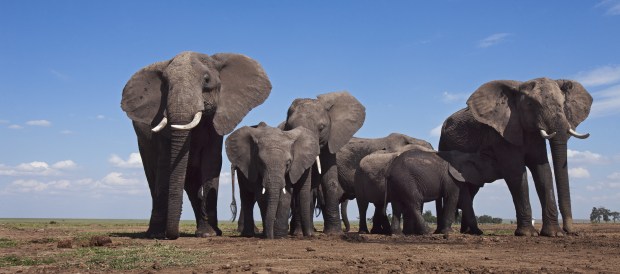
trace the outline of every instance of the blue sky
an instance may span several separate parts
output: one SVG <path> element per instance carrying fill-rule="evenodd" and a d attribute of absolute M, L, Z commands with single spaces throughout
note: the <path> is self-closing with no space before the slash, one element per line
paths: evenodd
<path fill-rule="evenodd" d="M 311 97 L 331 91 L 348 90 L 366 106 L 367 118 L 357 137 L 380 137 L 396 131 L 438 144 L 438 128 L 446 117 L 464 106 L 468 95 L 485 82 L 498 79 L 528 80 L 539 77 L 576 79 L 584 84 L 595 98 L 591 115 L 577 130 L 593 134 L 588 140 L 569 140 L 569 161 L 574 218 L 588 218 L 592 206 L 604 206 L 612 210 L 620 211 L 620 128 L 617 120 L 620 116 L 620 0 L 593 1 L 286 1 L 0 1 L 0 93 L 0 217 L 119 218 L 149 218 L 150 198 L 137 151 L 137 143 L 130 121 L 120 109 L 121 91 L 127 80 L 140 68 L 154 62 L 168 59 L 182 51 L 190 50 L 211 54 L 221 52 L 242 53 L 260 61 L 274 85 L 270 97 L 243 120 L 240 126 L 265 122 L 274 126 L 285 119 L 287 108 L 295 97 Z M 496 182 L 483 187 L 474 205 L 478 213 L 514 219 L 514 209 L 505 182 Z M 229 164 L 226 159 L 222 172 L 219 204 L 220 220 L 229 218 L 230 188 Z M 540 218 L 540 205 L 531 182 L 530 193 L 534 216 Z M 194 219 L 186 201 L 182 218 Z M 358 216 L 356 206 L 349 206 L 350 218 Z"/>

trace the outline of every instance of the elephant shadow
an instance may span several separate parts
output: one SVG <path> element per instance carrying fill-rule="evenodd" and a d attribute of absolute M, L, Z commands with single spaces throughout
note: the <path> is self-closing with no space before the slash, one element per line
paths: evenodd
<path fill-rule="evenodd" d="M 113 232 L 108 234 L 111 237 L 124 237 L 134 239 L 150 239 L 153 237 L 148 237 L 146 232 Z M 191 233 L 188 233 L 182 232 L 178 235 L 181 237 L 195 237 L 195 234 Z"/>

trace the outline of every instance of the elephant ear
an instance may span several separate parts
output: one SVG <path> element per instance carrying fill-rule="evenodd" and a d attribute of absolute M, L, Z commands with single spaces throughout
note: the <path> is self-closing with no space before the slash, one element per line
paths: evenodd
<path fill-rule="evenodd" d="M 438 152 L 438 156 L 447 161 L 448 171 L 451 177 L 459 182 L 468 183 L 481 187 L 484 185 L 483 177 L 481 173 L 478 169 L 478 167 L 474 160 L 471 159 L 468 154 L 456 151 L 452 151 L 448 152 Z"/>
<path fill-rule="evenodd" d="M 288 174 L 291 183 L 295 184 L 300 179 L 304 172 L 312 166 L 320 152 L 319 141 L 317 137 L 309 130 L 303 127 L 299 127 L 285 132 L 294 140 L 292 147 L 292 159 Z"/>
<path fill-rule="evenodd" d="M 486 83 L 477 89 L 468 99 L 467 104 L 473 116 L 476 120 L 493 128 L 505 139 L 512 144 L 520 146 L 523 145 L 523 130 L 519 121 L 519 115 L 517 111 L 515 98 L 518 96 L 518 91 L 520 82 L 507 80 L 499 80 Z"/>
<path fill-rule="evenodd" d="M 565 94 L 565 101 L 564 110 L 567 118 L 571 125 L 576 128 L 579 124 L 587 118 L 589 114 L 593 100 L 593 98 L 581 84 L 575 81 L 569 80 L 556 80 L 560 88 Z"/>
<path fill-rule="evenodd" d="M 218 134 L 223 135 L 230 133 L 240 122 L 251 109 L 263 103 L 269 95 L 272 87 L 267 75 L 260 64 L 256 61 L 244 55 L 227 53 L 219 53 L 211 56 L 217 63 L 221 85 L 217 109 L 213 120 L 215 129 Z"/>
<path fill-rule="evenodd" d="M 330 134 L 328 140 L 328 145 L 330 153 L 335 153 L 343 146 L 344 146 L 363 124 L 365 120 L 365 107 L 354 97 L 346 91 L 335 92 L 319 95 L 318 99 L 324 106 L 328 112 L 331 120 Z"/>
<path fill-rule="evenodd" d="M 168 90 L 167 83 L 162 76 L 163 71 L 171 61 L 167 61 L 157 62 L 143 68 L 134 74 L 126 84 L 123 90 L 121 104 L 122 109 L 131 120 L 142 123 L 152 125 L 157 115 L 162 115 L 166 106 L 167 94 Z"/>
<path fill-rule="evenodd" d="M 256 128 L 245 126 L 240 128 L 229 135 L 225 142 L 226 153 L 232 165 L 239 169 L 250 181 L 255 181 L 257 178 L 257 173 L 255 161 L 256 147 L 252 136 Z"/>

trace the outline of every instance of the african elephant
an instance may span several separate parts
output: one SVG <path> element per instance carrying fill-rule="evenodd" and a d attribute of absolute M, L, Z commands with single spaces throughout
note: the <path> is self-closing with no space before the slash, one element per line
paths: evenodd
<path fill-rule="evenodd" d="M 389 149 L 376 151 L 362 158 L 357 165 L 359 167 L 355 170 L 354 179 L 354 186 L 355 196 L 360 214 L 359 233 L 369 233 L 366 220 L 366 214 L 369 202 L 375 206 L 375 212 L 373 216 L 373 227 L 369 232 L 375 234 L 391 234 L 391 230 L 386 211 L 386 206 L 389 201 L 386 196 L 386 175 L 393 159 L 402 153 L 411 150 L 434 151 L 431 145 L 427 142 L 406 136 L 416 141 L 398 148 Z"/>
<path fill-rule="evenodd" d="M 261 123 L 256 127 L 243 127 L 233 132 L 226 140 L 225 145 L 227 155 L 238 175 L 241 201 L 244 214 L 244 226 L 241 236 L 253 236 L 255 232 L 252 210 L 258 197 L 263 223 L 265 237 L 270 238 L 287 236 L 289 212 L 291 205 L 291 190 L 293 196 L 298 195 L 302 184 L 309 183 L 310 169 L 319 153 L 319 140 L 307 129 L 301 127 L 286 131 Z M 307 219 L 301 222 L 307 225 Z M 310 219 L 310 230 L 312 227 Z M 264 195 L 261 200 L 260 195 Z"/>
<path fill-rule="evenodd" d="M 567 161 L 567 142 L 570 137 L 587 138 L 590 134 L 580 134 L 575 131 L 576 127 L 587 118 L 592 104 L 592 97 L 581 84 L 575 81 L 539 78 L 524 82 L 504 80 L 487 82 L 480 87 L 467 99 L 467 108 L 458 111 L 446 119 L 442 127 L 439 147 L 439 151 L 457 150 L 465 152 L 479 152 L 495 159 L 501 172 L 499 177 L 505 180 L 511 193 L 516 212 L 517 224 L 515 235 L 524 236 L 539 235 L 531 223 L 532 216 L 529 198 L 526 166 L 531 172 L 540 201 L 543 213 L 543 225 L 540 234 L 546 236 L 557 236 L 573 232 Z M 552 174 L 547 155 L 545 140 L 549 140 L 560 209 L 563 221 L 563 231 L 559 226 Z"/>
<path fill-rule="evenodd" d="M 359 176 L 360 164 L 363 158 L 372 153 L 379 151 L 392 152 L 396 152 L 406 146 L 417 146 L 421 148 L 433 149 L 430 143 L 399 133 L 392 133 L 387 136 L 379 138 L 360 138 L 354 137 L 345 145 L 340 149 L 336 155 L 336 159 L 338 171 L 338 181 L 343 191 L 342 197 L 338 197 L 341 201 L 358 198 L 358 192 L 365 190 L 359 188 L 358 181 L 366 179 Z M 362 196 L 362 203 L 357 199 L 358 205 L 360 208 L 360 232 L 364 233 L 368 233 L 365 216 L 368 203 Z M 374 215 L 378 218 L 386 213 L 382 210 L 383 202 L 380 207 L 376 207 L 375 213 L 379 213 L 379 215 Z M 343 215 L 343 220 L 345 224 L 349 222 Z M 379 229 L 372 233 L 381 233 Z M 389 230 L 389 226 L 384 228 Z M 363 215 L 361 212 L 363 208 Z"/>
<path fill-rule="evenodd" d="M 431 201 L 436 201 L 438 218 L 436 233 L 448 233 L 452 232 L 451 226 L 454 220 L 457 205 L 463 209 L 463 222 L 472 229 L 463 232 L 474 234 L 483 233 L 478 229 L 469 190 L 470 185 L 479 187 L 494 180 L 498 172 L 493 160 L 476 153 L 466 153 L 458 151 L 443 151 L 421 150 L 413 149 L 402 153 L 394 158 L 386 174 L 386 198 L 391 201 L 393 210 L 392 231 L 397 234 L 400 230 L 400 218 L 401 212 L 404 219 L 402 233 L 407 234 L 424 234 L 428 233 L 428 228 L 422 216 L 423 203 Z"/>
<path fill-rule="evenodd" d="M 345 91 L 343 92 L 334 92 L 320 95 L 315 99 L 295 99 L 288 110 L 286 121 L 281 125 L 283 129 L 290 130 L 299 127 L 304 127 L 310 130 L 319 140 L 321 149 L 320 156 L 320 164 L 322 171 L 319 181 L 312 178 L 312 182 L 321 183 L 325 200 L 325 207 L 323 211 L 324 221 L 324 234 L 338 234 L 342 233 L 338 208 L 339 200 L 344 192 L 338 182 L 338 173 L 336 163 L 336 152 L 349 141 L 354 134 L 362 125 L 365 119 L 365 107 L 352 95 Z M 311 191 L 301 191 L 300 200 L 293 202 L 298 205 L 301 216 L 312 216 L 312 207 L 313 201 Z M 295 229 L 299 227 L 298 223 L 300 219 L 294 214 L 295 222 L 291 221 L 291 229 L 293 234 L 297 233 Z M 304 237 L 312 235 L 312 231 L 303 230 Z"/>
<path fill-rule="evenodd" d="M 203 237 L 222 234 L 217 225 L 217 196 L 222 159 L 223 135 L 230 133 L 246 114 L 253 108 L 261 104 L 268 96 L 271 90 L 271 83 L 259 63 L 245 55 L 226 53 L 210 55 L 193 52 L 183 52 L 168 60 L 154 63 L 141 69 L 132 76 L 123 89 L 121 107 L 132 121 L 137 136 L 139 149 L 152 198 L 152 208 L 147 237 L 175 239 L 179 237 L 179 221 L 181 213 L 183 192 L 184 187 L 194 210 L 197 223 L 196 236 Z"/>

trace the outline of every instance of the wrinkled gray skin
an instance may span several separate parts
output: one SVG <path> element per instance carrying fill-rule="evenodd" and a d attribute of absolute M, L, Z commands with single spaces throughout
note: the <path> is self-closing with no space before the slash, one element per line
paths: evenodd
<path fill-rule="evenodd" d="M 404 218 L 402 233 L 421 235 L 430 232 L 422 216 L 423 203 L 431 201 L 436 201 L 438 218 L 436 233 L 446 234 L 452 232 L 451 226 L 454 220 L 457 204 L 463 209 L 463 220 L 472 230 L 465 231 L 465 233 L 478 234 L 482 233 L 477 227 L 472 201 L 469 190 L 470 184 L 480 187 L 485 183 L 491 182 L 497 177 L 497 170 L 492 160 L 475 153 L 465 153 L 457 151 L 438 152 L 430 150 L 423 151 L 414 149 L 404 152 L 394 158 L 386 175 L 387 198 L 392 204 L 393 213 L 392 224 L 392 233 L 400 234 L 400 214 Z"/>
<path fill-rule="evenodd" d="M 197 223 L 196 236 L 203 237 L 222 234 L 217 225 L 217 196 L 222 159 L 221 151 L 224 135 L 232 131 L 245 115 L 253 108 L 261 104 L 268 96 L 271 90 L 271 83 L 259 63 L 245 55 L 222 53 L 210 55 L 193 52 L 182 52 L 172 59 L 152 64 L 136 72 L 127 83 L 123 91 L 121 106 L 133 123 L 152 199 L 152 210 L 147 237 L 175 239 L 179 237 L 179 221 L 181 213 L 183 188 L 187 193 L 194 211 Z M 159 123 L 166 120 L 168 124 Z M 183 129 L 175 127 L 181 125 Z"/>
<path fill-rule="evenodd" d="M 318 138 L 321 147 L 320 158 L 322 173 L 316 178 L 311 178 L 314 184 L 321 184 L 325 200 L 325 208 L 322 213 L 324 217 L 324 234 L 342 234 L 338 205 L 344 192 L 338 181 L 338 173 L 336 163 L 336 152 L 349 141 L 354 134 L 362 125 L 365 119 L 365 107 L 352 95 L 346 92 L 334 92 L 320 95 L 315 99 L 295 99 L 288 110 L 286 121 L 281 126 L 286 130 L 302 127 L 309 129 Z M 312 216 L 312 207 L 313 203 L 312 190 L 300 192 L 300 199 L 293 201 L 296 207 L 291 224 L 291 234 L 298 234 L 299 222 L 305 216 Z M 302 230 L 304 236 L 311 236 L 313 231 Z"/>
<path fill-rule="evenodd" d="M 262 214 L 264 236 L 271 239 L 287 236 L 288 230 L 288 221 L 291 204 L 291 197 L 297 196 L 302 184 L 310 184 L 310 169 L 319 153 L 318 139 L 308 130 L 304 128 L 297 128 L 287 131 L 271 127 L 261 122 L 257 127 L 243 127 L 233 132 L 226 140 L 226 153 L 238 175 L 242 208 L 244 215 L 244 227 L 241 233 L 242 236 L 254 236 L 255 230 L 253 215 L 254 202 L 258 199 Z M 311 219 L 301 221 L 312 228 Z"/>
<path fill-rule="evenodd" d="M 575 132 L 577 126 L 587 118 L 592 104 L 592 98 L 582 85 L 577 82 L 568 80 L 553 80 L 546 78 L 539 78 L 525 82 L 503 80 L 488 82 L 477 89 L 470 97 L 467 102 L 468 107 L 453 114 L 443 124 L 439 147 L 440 151 L 456 150 L 466 152 L 478 152 L 495 159 L 501 172 L 497 179 L 502 178 L 506 181 L 512 196 L 516 212 L 517 224 L 515 235 L 522 236 L 533 236 L 539 234 L 531 223 L 532 215 L 529 198 L 526 167 L 530 170 L 542 206 L 543 224 L 540 236 L 560 236 L 573 231 L 567 160 L 567 142 L 571 135 L 585 139 L 589 134 L 582 135 Z M 559 226 L 552 174 L 547 155 L 545 138 L 549 138 L 560 210 L 562 214 L 563 229 Z"/>
<path fill-rule="evenodd" d="M 355 173 L 354 186 L 355 194 L 360 216 L 359 233 L 368 233 L 366 218 L 366 213 L 369 202 L 375 206 L 375 212 L 373 216 L 373 227 L 369 232 L 375 234 L 392 234 L 390 224 L 386 212 L 386 206 L 389 200 L 386 200 L 386 176 L 392 161 L 403 152 L 411 150 L 434 151 L 431 145 L 424 141 L 418 140 L 420 144 L 411 144 L 403 146 L 395 150 L 378 150 L 366 156 L 359 162 L 359 166 Z"/>
<path fill-rule="evenodd" d="M 360 212 L 360 233 L 369 233 L 366 223 L 366 210 L 369 202 L 366 198 L 374 199 L 379 197 L 370 197 L 362 196 L 361 199 L 357 194 L 361 191 L 366 194 L 371 193 L 370 190 L 366 191 L 359 184 L 360 180 L 366 180 L 365 176 L 360 176 L 360 163 L 364 157 L 378 151 L 383 151 L 388 153 L 400 151 L 405 147 L 411 149 L 416 147 L 423 148 L 432 149 L 432 147 L 428 142 L 421 140 L 399 133 L 391 133 L 390 135 L 380 138 L 360 138 L 354 137 L 337 152 L 336 157 L 338 172 L 338 179 L 343 192 L 340 201 L 342 201 L 356 198 Z M 373 218 L 373 228 L 372 233 L 389 233 L 389 226 L 381 226 L 382 222 L 378 219 L 388 219 L 385 215 L 384 204 L 381 202 L 375 204 L 375 214 Z M 343 217 L 343 222 L 348 224 L 348 218 Z M 381 191 L 379 196 L 382 196 L 385 191 Z M 340 211 L 346 211 L 346 204 L 345 209 Z"/>

